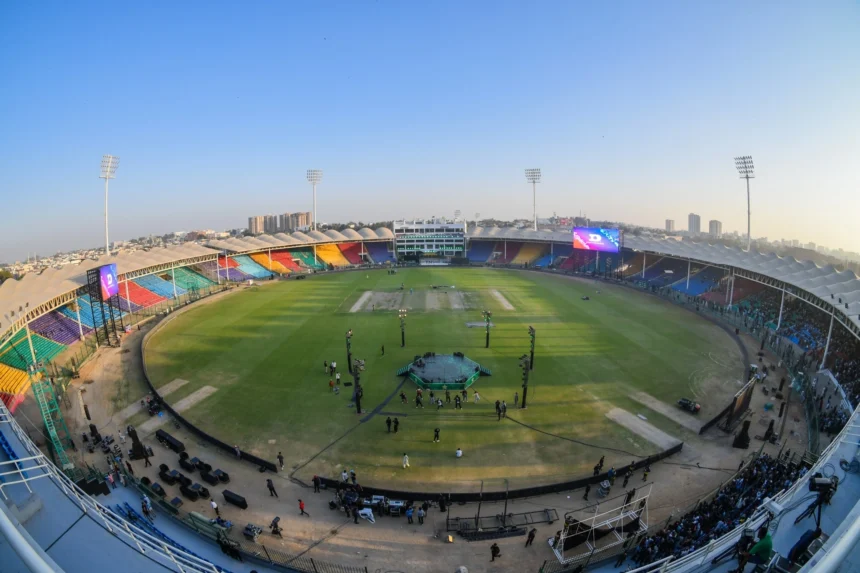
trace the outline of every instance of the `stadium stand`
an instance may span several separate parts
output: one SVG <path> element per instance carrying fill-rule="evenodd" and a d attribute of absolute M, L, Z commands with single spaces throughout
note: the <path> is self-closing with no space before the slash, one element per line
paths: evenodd
<path fill-rule="evenodd" d="M 317 247 L 317 257 L 333 267 L 342 267 L 349 266 L 350 264 L 349 260 L 345 258 L 343 254 L 335 244 L 324 244 Z"/>
<path fill-rule="evenodd" d="M 218 260 L 218 264 L 219 264 L 221 268 L 229 267 L 230 268 L 236 268 L 240 265 L 234 259 L 229 257 L 219 256 Z"/>
<path fill-rule="evenodd" d="M 6 344 L 0 350 L 0 362 L 15 369 L 26 371 L 28 366 L 33 361 L 25 331 L 21 330 Z M 37 361 L 49 362 L 66 348 L 65 346 L 34 333 L 31 333 L 30 339 L 32 340 L 33 348 Z"/>
<path fill-rule="evenodd" d="M 291 251 L 291 253 L 295 260 L 304 265 L 308 268 L 320 270 L 324 270 L 326 266 L 322 263 L 317 261 L 312 250 L 299 249 Z"/>
<path fill-rule="evenodd" d="M 93 311 L 91 305 L 89 295 L 82 295 L 75 300 L 78 306 L 82 325 L 91 329 L 102 326 L 103 322 L 100 312 L 95 317 L 95 324 L 93 318 Z M 60 312 L 73 320 L 77 320 L 78 313 L 68 306 L 61 308 Z M 110 308 L 115 320 L 125 314 L 118 309 Z"/>
<path fill-rule="evenodd" d="M 498 251 L 500 253 L 499 257 L 494 261 L 501 264 L 507 264 L 512 262 L 519 252 L 523 244 L 522 242 L 506 241 L 507 242 L 497 243 Z"/>
<path fill-rule="evenodd" d="M 118 300 L 119 300 L 119 307 L 122 312 L 127 314 L 128 313 L 140 311 L 142 307 L 132 302 L 131 302 L 120 296 Z"/>
<path fill-rule="evenodd" d="M 44 337 L 64 345 L 69 345 L 77 342 L 80 338 L 80 331 L 78 323 L 74 320 L 57 311 L 52 311 L 30 322 L 30 330 Z M 88 334 L 93 330 L 87 327 L 83 327 L 84 336 Z"/>
<path fill-rule="evenodd" d="M 174 268 L 175 278 L 177 286 L 181 287 L 185 290 L 208 288 L 216 283 L 208 278 L 185 267 Z"/>
<path fill-rule="evenodd" d="M 177 284 L 174 292 L 174 285 L 171 281 L 167 281 L 155 275 L 146 275 L 146 276 L 135 278 L 132 282 L 136 283 L 140 286 L 160 296 L 171 299 L 186 294 L 186 291 Z"/>
<path fill-rule="evenodd" d="M 264 268 L 278 274 L 289 274 L 290 270 L 285 267 L 280 263 L 271 258 L 265 253 L 258 253 L 250 255 L 252 260 Z"/>
<path fill-rule="evenodd" d="M 3 386 L 3 376 L 2 369 L 3 365 L 0 365 L 0 399 L 12 415 L 16 412 L 18 406 L 24 402 L 26 395 L 24 392 L 28 386 L 28 381 L 26 376 L 20 390 L 15 393 L 6 393 L 2 390 Z"/>
<path fill-rule="evenodd" d="M 285 268 L 292 272 L 301 272 L 303 269 L 295 260 L 289 251 L 280 251 L 274 252 L 274 250 L 271 254 L 272 260 L 277 262 Z"/>
<path fill-rule="evenodd" d="M 544 254 L 549 248 L 547 244 L 537 243 L 524 243 L 518 252 L 511 261 L 512 264 L 528 264 L 533 262 Z"/>
<path fill-rule="evenodd" d="M 135 281 L 129 281 L 120 284 L 119 292 L 122 298 L 129 297 L 133 303 L 140 307 L 145 308 L 166 300 L 166 298 L 155 293 L 141 286 Z M 172 287 L 171 292 L 172 295 Z"/>
<path fill-rule="evenodd" d="M 362 264 L 361 255 L 362 249 L 360 243 L 343 243 L 338 245 L 344 257 L 348 260 L 350 264 Z"/>
<path fill-rule="evenodd" d="M 622 273 L 625 278 L 634 278 L 640 276 L 645 258 L 642 253 L 638 253 L 625 250 L 623 253 L 624 267 Z"/>
<path fill-rule="evenodd" d="M 29 387 L 29 377 L 26 371 L 11 367 L 0 362 L 0 392 L 10 397 L 4 396 L 4 402 L 8 407 L 14 396 L 22 394 Z"/>
<path fill-rule="evenodd" d="M 234 257 L 235 262 L 239 264 L 238 269 L 244 273 L 256 279 L 266 279 L 272 277 L 273 273 L 269 271 L 252 260 L 249 256 L 243 255 Z"/>
<path fill-rule="evenodd" d="M 365 247 L 368 254 L 373 262 L 378 264 L 395 261 L 395 259 L 389 248 L 390 243 L 382 242 L 371 242 L 365 243 Z"/>
<path fill-rule="evenodd" d="M 713 267 L 698 268 L 698 270 L 694 268 L 691 272 L 689 288 L 686 284 L 686 275 L 683 276 L 681 280 L 672 287 L 673 289 L 691 296 L 698 296 L 718 286 L 720 280 L 724 274 L 724 270 Z"/>
<path fill-rule="evenodd" d="M 658 287 L 668 285 L 686 277 L 687 263 L 683 260 L 666 257 L 663 257 L 653 265 L 651 265 L 646 269 L 644 279 L 650 284 Z"/>
<path fill-rule="evenodd" d="M 467 254 L 469 261 L 479 263 L 487 262 L 493 253 L 494 243 L 489 241 L 473 241 L 470 242 Z"/>
<path fill-rule="evenodd" d="M 533 266 L 539 268 L 546 267 L 550 266 L 555 258 L 555 255 L 547 253 L 533 262 Z"/>

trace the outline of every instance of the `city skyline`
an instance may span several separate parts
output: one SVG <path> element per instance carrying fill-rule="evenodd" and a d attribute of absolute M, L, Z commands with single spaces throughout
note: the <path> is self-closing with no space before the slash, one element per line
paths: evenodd
<path fill-rule="evenodd" d="M 0 260 L 21 260 L 27 252 L 49 253 L 103 243 L 102 190 L 97 167 L 102 154 L 117 154 L 123 162 L 111 184 L 111 236 L 120 239 L 180 229 L 245 227 L 249 213 L 269 213 L 279 205 L 311 212 L 313 199 L 305 177 L 307 168 L 325 169 L 325 179 L 318 187 L 319 221 L 380 220 L 480 212 L 499 219 L 531 218 L 531 188 L 522 176 L 523 168 L 541 167 L 542 179 L 537 191 L 537 216 L 585 212 L 594 220 L 617 220 L 657 228 L 694 212 L 745 235 L 746 190 L 733 165 L 736 155 L 753 155 L 757 169 L 752 188 L 752 237 L 789 238 L 860 252 L 860 238 L 846 213 L 860 209 L 860 145 L 859 76 L 844 72 L 857 66 L 860 43 L 855 27 L 857 5 L 784 3 L 778 11 L 766 5 L 665 3 L 611 7 L 548 2 L 522 13 L 517 3 L 436 4 L 429 6 L 387 4 L 265 5 L 248 10 L 217 1 L 196 27 L 185 24 L 200 16 L 192 6 L 156 4 L 149 6 L 111 5 L 112 25 L 104 31 L 95 16 L 100 5 L 58 6 L 48 12 L 37 5 L 0 5 L 0 28 L 12 57 L 2 60 L 5 78 L 17 88 L 0 93 L 0 197 L 8 214 L 0 228 Z M 318 32 L 299 24 L 313 17 L 327 22 Z"/>

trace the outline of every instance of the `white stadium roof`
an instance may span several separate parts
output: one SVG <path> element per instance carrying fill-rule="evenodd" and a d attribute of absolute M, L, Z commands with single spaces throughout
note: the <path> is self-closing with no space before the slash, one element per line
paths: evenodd
<path fill-rule="evenodd" d="M 184 245 L 153 249 L 114 256 L 102 256 L 98 260 L 84 259 L 78 264 L 70 264 L 58 269 L 47 269 L 41 273 L 28 273 L 20 280 L 8 279 L 0 287 L 0 333 L 6 330 L 29 311 L 58 297 L 78 289 L 86 284 L 86 275 L 88 270 L 107 264 L 116 263 L 119 276 L 162 265 L 182 262 L 191 259 L 207 256 L 215 257 L 218 251 L 195 244 Z"/>

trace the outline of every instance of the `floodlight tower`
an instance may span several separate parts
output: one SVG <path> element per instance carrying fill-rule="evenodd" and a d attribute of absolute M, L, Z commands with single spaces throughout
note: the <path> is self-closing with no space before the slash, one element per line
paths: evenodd
<path fill-rule="evenodd" d="M 525 174 L 527 181 L 531 183 L 533 187 L 533 201 L 534 223 L 534 230 L 537 231 L 536 199 L 536 184 L 540 182 L 541 176 L 541 168 L 532 168 L 530 169 L 525 169 Z"/>
<path fill-rule="evenodd" d="M 312 230 L 317 230 L 316 193 L 316 186 L 321 180 L 323 174 L 321 169 L 307 169 L 307 180 L 312 184 L 313 192 L 313 221 Z"/>
<path fill-rule="evenodd" d="M 105 208 L 104 212 L 105 220 L 105 235 L 106 255 L 110 254 L 109 246 L 108 223 L 108 202 L 109 180 L 115 178 L 115 173 L 119 163 L 119 157 L 107 154 L 102 157 L 100 178 L 105 179 Z"/>
<path fill-rule="evenodd" d="M 399 314 L 401 333 L 401 347 L 405 347 L 405 337 L 406 323 L 407 309 L 400 309 Z"/>
<path fill-rule="evenodd" d="M 485 348 L 489 348 L 490 344 L 490 331 L 492 312 L 488 310 L 483 310 L 482 313 L 485 323 L 486 332 L 485 341 Z"/>
<path fill-rule="evenodd" d="M 736 167 L 740 175 L 740 178 L 746 179 L 748 211 L 748 231 L 747 236 L 748 240 L 747 251 L 751 251 L 751 220 L 750 197 L 750 187 L 749 180 L 754 177 L 754 168 L 752 156 L 740 156 L 735 158 Z"/>

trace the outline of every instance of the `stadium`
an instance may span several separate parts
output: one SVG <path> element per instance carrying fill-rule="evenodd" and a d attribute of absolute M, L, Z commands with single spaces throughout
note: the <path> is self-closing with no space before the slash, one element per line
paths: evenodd
<path fill-rule="evenodd" d="M 856 545 L 860 520 L 856 402 L 860 385 L 860 281 L 853 273 L 773 254 L 589 228 L 531 230 L 432 219 L 398 222 L 388 227 L 267 234 L 106 256 L 0 284 L 0 445 L 3 571 L 93 571 L 117 566 L 136 571 L 435 571 L 486 567 L 486 546 L 495 541 L 512 555 L 532 529 L 538 532 L 536 551 L 505 563 L 508 571 L 616 570 L 623 565 L 636 571 L 728 571 L 737 568 L 736 549 L 765 526 L 773 539 L 773 553 L 760 571 L 847 571 L 860 567 Z M 305 499 L 311 518 L 271 506 L 277 496 Z M 430 539 L 425 550 L 413 550 L 412 511 Z M 310 554 L 301 547 L 324 536 L 327 548 Z M 73 549 L 86 542 L 100 548 L 84 557 Z M 369 555 L 369 547 L 387 546 L 387 556 Z"/>

